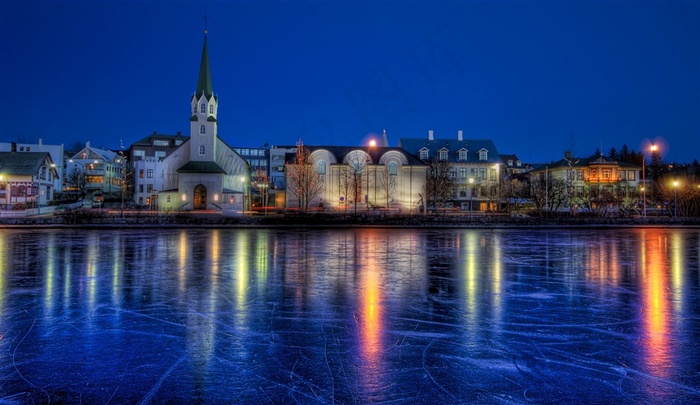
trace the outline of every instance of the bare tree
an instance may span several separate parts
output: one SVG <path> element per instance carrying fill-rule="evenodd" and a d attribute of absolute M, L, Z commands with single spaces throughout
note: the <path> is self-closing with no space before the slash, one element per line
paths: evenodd
<path fill-rule="evenodd" d="M 344 182 L 352 195 L 355 213 L 357 213 L 357 202 L 362 200 L 362 193 L 365 188 L 365 184 L 369 184 L 368 176 L 366 174 L 368 167 L 367 155 L 357 150 L 355 150 L 346 157 L 348 164 L 345 174 Z"/>
<path fill-rule="evenodd" d="M 454 196 L 458 185 L 452 180 L 451 173 L 453 169 L 452 165 L 446 160 L 434 159 L 430 159 L 426 162 L 428 166 L 426 184 L 426 199 L 433 204 L 437 212 L 437 207 L 444 207 L 447 201 Z"/>
<path fill-rule="evenodd" d="M 81 200 L 85 197 L 86 193 L 86 181 L 85 177 L 84 172 L 77 167 L 73 167 L 73 170 L 69 172 L 66 178 L 66 182 L 70 187 L 74 189 L 78 192 L 79 198 Z"/>
<path fill-rule="evenodd" d="M 396 193 L 397 187 L 396 175 L 390 174 L 387 166 L 385 165 L 383 169 L 379 172 L 377 180 L 377 185 L 379 188 L 381 197 L 385 199 L 386 203 L 386 207 L 389 207 L 390 201 Z"/>
<path fill-rule="evenodd" d="M 297 142 L 297 150 L 292 164 L 286 164 L 287 180 L 287 190 L 292 192 L 298 199 L 300 208 L 307 210 L 310 202 L 323 190 L 324 185 L 323 180 L 313 163 L 310 150 L 304 146 L 301 140 Z"/>

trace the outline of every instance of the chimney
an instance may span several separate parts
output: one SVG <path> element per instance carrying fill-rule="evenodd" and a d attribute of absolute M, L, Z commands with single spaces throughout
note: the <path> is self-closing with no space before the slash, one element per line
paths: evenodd
<path fill-rule="evenodd" d="M 463 141 L 463 132 L 462 130 L 458 130 L 457 135 L 458 133 L 458 141 Z"/>
<path fill-rule="evenodd" d="M 90 148 L 90 141 L 87 141 L 86 144 L 86 148 Z"/>
<path fill-rule="evenodd" d="M 39 146 L 43 145 L 42 144 L 42 138 L 39 138 L 38 143 Z"/>
<path fill-rule="evenodd" d="M 428 130 L 428 140 L 434 140 L 433 131 L 434 130 Z"/>

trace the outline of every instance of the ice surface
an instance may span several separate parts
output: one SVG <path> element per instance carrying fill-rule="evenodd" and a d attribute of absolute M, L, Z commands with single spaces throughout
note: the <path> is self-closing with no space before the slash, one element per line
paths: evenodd
<path fill-rule="evenodd" d="M 469 403 L 691 403 L 700 401 L 700 269 L 699 265 L 700 231 L 696 229 L 570 230 L 368 229 L 338 230 L 262 230 L 226 229 L 190 230 L 0 230 L 0 403 Z"/>

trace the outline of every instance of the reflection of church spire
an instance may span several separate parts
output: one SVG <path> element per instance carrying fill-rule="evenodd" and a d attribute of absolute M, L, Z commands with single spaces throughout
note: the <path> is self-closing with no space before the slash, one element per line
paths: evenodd
<path fill-rule="evenodd" d="M 198 99 L 204 94 L 209 101 L 213 95 L 211 79 L 208 60 L 207 37 L 207 32 L 205 29 L 204 41 L 199 74 L 197 89 L 196 94 L 196 98 Z"/>

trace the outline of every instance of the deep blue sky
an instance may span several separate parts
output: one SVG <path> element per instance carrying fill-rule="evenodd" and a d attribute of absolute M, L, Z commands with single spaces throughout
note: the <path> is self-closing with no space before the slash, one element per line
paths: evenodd
<path fill-rule="evenodd" d="M 47 2 L 5 1 L 0 14 L 0 141 L 36 142 L 72 144 L 78 140 L 107 148 L 118 148 L 120 138 L 127 145 L 153 132 L 189 134 L 189 100 L 196 86 L 203 37 L 204 13 L 208 13 L 208 42 L 214 92 L 219 95 L 219 135 L 232 146 L 259 146 L 268 144 L 293 144 L 300 138 L 307 144 L 362 145 L 370 134 L 387 130 L 391 147 L 402 137 L 424 137 L 431 128 L 438 137 L 456 137 L 457 130 L 463 130 L 465 138 L 493 138 L 500 153 L 514 153 L 527 162 L 558 160 L 573 145 L 574 155 L 587 156 L 602 146 L 603 151 L 626 144 L 637 151 L 652 141 L 662 142 L 665 161 L 690 162 L 700 156 L 700 1 L 498 2 L 280 2 L 217 2 L 155 1 Z"/>

